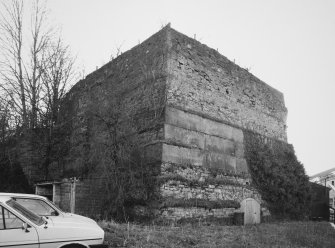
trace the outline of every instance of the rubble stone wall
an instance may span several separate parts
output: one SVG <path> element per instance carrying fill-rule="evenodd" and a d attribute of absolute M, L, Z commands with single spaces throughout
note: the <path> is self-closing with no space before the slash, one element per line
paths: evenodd
<path fill-rule="evenodd" d="M 195 218 L 193 219 L 206 218 L 212 218 L 210 217 L 219 218 L 231 218 L 235 212 L 239 212 L 237 210 L 233 208 L 215 209 L 207 209 L 194 207 L 192 208 L 187 208 L 175 207 L 173 208 L 169 208 L 162 211 L 161 216 L 166 219 L 174 220 L 174 221 L 182 219 Z"/>
<path fill-rule="evenodd" d="M 169 36 L 170 54 L 168 66 L 169 77 L 168 80 L 168 105 L 176 106 L 184 110 L 193 112 L 223 121 L 230 125 L 254 131 L 265 136 L 281 140 L 286 141 L 286 122 L 287 110 L 284 104 L 283 94 L 260 80 L 245 69 L 241 68 L 220 54 L 215 50 L 208 47 L 193 39 L 187 37 L 173 30 Z"/>
<path fill-rule="evenodd" d="M 137 46 L 121 55 L 89 75 L 74 86 L 68 94 L 62 106 L 63 111 L 62 116 L 67 130 L 69 130 L 68 155 L 65 162 L 65 170 L 80 171 L 90 158 L 95 144 L 108 144 L 110 137 L 107 125 L 116 126 L 118 136 L 124 135 L 133 136 L 143 145 L 149 144 L 158 147 L 148 149 L 159 150 L 162 145 L 155 140 L 161 140 L 163 136 L 164 108 L 166 73 L 164 69 L 166 62 L 166 54 L 165 37 L 160 34 L 156 34 Z M 157 159 L 161 159 L 159 154 L 153 154 Z"/>
<path fill-rule="evenodd" d="M 251 198 L 256 199 L 259 203 L 263 203 L 261 196 L 255 189 L 250 186 L 251 180 L 248 174 L 227 174 L 224 169 L 214 170 L 209 167 L 205 167 L 201 165 L 187 164 L 182 164 L 162 163 L 160 194 L 163 199 L 167 199 L 168 203 L 163 205 L 160 212 L 161 217 L 173 220 L 178 220 L 184 218 L 205 218 L 210 217 L 221 218 L 225 217 L 229 218 L 233 218 L 233 213 L 241 211 L 240 207 L 232 208 L 228 206 L 214 207 L 210 205 L 199 204 L 198 207 L 189 207 L 188 201 L 196 199 L 203 202 L 214 203 L 216 202 L 221 203 L 225 201 L 234 202 L 238 205 L 246 198 Z M 182 206 L 184 200 L 185 206 L 175 207 L 173 203 L 170 207 L 169 203 L 170 199 L 181 200 Z M 221 204 L 215 204 L 217 206 Z"/>
<path fill-rule="evenodd" d="M 195 186 L 191 187 L 183 184 L 184 183 L 178 183 L 171 181 L 168 183 L 163 185 L 161 191 L 163 197 L 169 197 L 189 199 L 197 198 L 198 199 L 203 199 L 212 201 L 221 200 L 232 200 L 240 202 L 244 199 L 248 198 L 252 198 L 261 201 L 261 197 L 255 190 L 245 187 L 241 186 L 229 185 L 217 185 Z"/>
<path fill-rule="evenodd" d="M 171 178 L 161 185 L 161 194 L 163 198 L 200 199 L 211 201 L 232 200 L 240 203 L 247 198 L 253 198 L 262 203 L 261 195 L 254 189 L 250 187 L 250 177 L 244 151 L 244 143 L 243 130 L 250 130 L 263 136 L 280 140 L 287 142 L 286 121 L 287 111 L 282 93 L 264 83 L 246 70 L 238 66 L 214 50 L 194 40 L 171 29 L 167 38 L 169 48 L 167 68 L 167 100 L 165 114 L 163 151 L 162 158 L 162 177 Z M 171 208 L 167 207 L 162 214 L 176 217 L 203 214 L 208 217 L 209 210 L 201 208 L 190 212 L 189 208 Z M 172 172 L 164 169 L 169 163 L 181 168 Z M 221 216 L 227 214 L 224 208 L 217 211 L 222 212 Z M 217 170 L 221 172 L 212 174 L 213 170 Z"/>

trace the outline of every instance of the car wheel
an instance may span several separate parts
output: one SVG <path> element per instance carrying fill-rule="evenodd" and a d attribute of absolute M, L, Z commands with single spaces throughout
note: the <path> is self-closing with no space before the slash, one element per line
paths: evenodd
<path fill-rule="evenodd" d="M 86 248 L 88 247 L 78 244 L 71 244 L 63 246 L 60 248 Z"/>

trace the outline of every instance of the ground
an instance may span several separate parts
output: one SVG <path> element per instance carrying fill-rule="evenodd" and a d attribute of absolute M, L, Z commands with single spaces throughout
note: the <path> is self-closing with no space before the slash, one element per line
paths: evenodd
<path fill-rule="evenodd" d="M 193 247 L 211 248 L 218 247 L 232 248 L 245 247 L 252 248 L 267 247 L 289 247 L 294 248 L 311 247 L 315 248 L 319 247 L 326 248 L 335 247 L 335 229 L 327 222 L 283 222 L 262 224 L 254 226 L 225 226 L 211 225 L 202 223 L 190 225 L 172 226 L 143 225 L 127 224 L 118 224 L 114 222 L 99 222 L 106 232 L 106 242 L 112 247 L 143 247 L 147 248 L 162 247 L 184 247 L 182 248 Z"/>

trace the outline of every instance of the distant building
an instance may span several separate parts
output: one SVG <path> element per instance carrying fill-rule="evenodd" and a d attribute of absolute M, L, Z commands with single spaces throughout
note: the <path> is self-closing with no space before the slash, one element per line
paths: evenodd
<path fill-rule="evenodd" d="M 310 181 L 327 187 L 330 189 L 329 194 L 329 205 L 334 208 L 335 206 L 335 168 L 333 168 L 319 173 L 315 175 L 310 177 Z"/>

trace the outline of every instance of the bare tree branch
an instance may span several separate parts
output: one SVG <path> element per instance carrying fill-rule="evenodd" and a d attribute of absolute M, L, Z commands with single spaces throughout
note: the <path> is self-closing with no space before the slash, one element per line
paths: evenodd
<path fill-rule="evenodd" d="M 14 0 L 9 4 L 3 4 L 4 13 L 1 13 L 1 20 L 0 24 L 1 34 L 0 42 L 3 49 L 1 54 L 3 59 L 0 64 L 1 68 L 0 72 L 0 76 L 3 77 L 8 84 L 3 86 L 2 88 L 9 87 L 6 91 L 11 93 L 10 96 L 15 103 L 19 102 L 15 99 L 19 99 L 21 107 L 19 108 L 21 112 L 20 114 L 23 121 L 24 127 L 28 124 L 26 100 L 25 88 L 23 74 L 23 61 L 22 57 L 23 41 L 23 0 Z"/>

